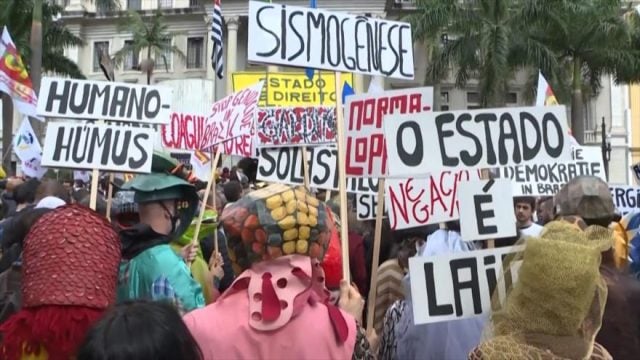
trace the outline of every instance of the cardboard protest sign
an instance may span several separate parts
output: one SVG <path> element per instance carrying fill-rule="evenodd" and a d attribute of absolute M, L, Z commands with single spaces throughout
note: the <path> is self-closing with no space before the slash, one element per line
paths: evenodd
<path fill-rule="evenodd" d="M 484 240 L 511 237 L 517 235 L 515 214 L 513 208 L 513 195 L 511 189 L 511 182 L 507 179 L 491 179 L 487 180 L 480 180 L 468 181 L 459 190 L 460 217 L 461 235 L 464 241 Z"/>
<path fill-rule="evenodd" d="M 356 194 L 356 205 L 357 219 L 362 221 L 367 220 L 376 220 L 378 198 L 377 195 L 371 194 Z M 385 201 L 385 213 L 382 217 L 386 217 L 387 211 L 387 204 Z"/>
<path fill-rule="evenodd" d="M 169 122 L 173 96 L 171 88 L 161 86 L 74 79 L 44 77 L 42 81 L 37 107 L 38 115 L 45 116 L 63 118 L 124 121 L 125 122 L 137 122 L 161 124 Z"/>
<path fill-rule="evenodd" d="M 387 207 L 391 229 L 396 230 L 416 227 L 459 219 L 459 211 L 458 194 L 461 182 L 466 182 L 470 180 L 480 179 L 480 171 L 473 171 L 461 170 L 456 172 L 446 171 L 424 178 L 394 179 L 387 179 L 385 183 L 385 200 Z"/>
<path fill-rule="evenodd" d="M 279 148 L 259 148 L 259 157 L 257 177 L 259 181 L 273 182 L 294 185 L 304 185 L 304 173 L 302 151 L 302 147 L 283 147 Z M 309 163 L 309 185 L 313 188 L 335 191 L 338 189 L 338 157 L 336 148 L 327 146 L 307 147 L 307 159 Z M 378 190 L 378 180 L 371 178 L 347 178 L 347 192 L 376 194 Z"/>
<path fill-rule="evenodd" d="M 256 125 L 257 141 L 257 145 L 261 147 L 294 146 L 303 146 L 335 143 L 336 139 L 336 111 L 335 107 L 328 107 L 321 106 L 315 107 L 273 108 L 259 108 Z"/>
<path fill-rule="evenodd" d="M 199 114 L 176 112 L 172 112 L 170 117 L 171 119 L 168 124 L 162 124 L 161 131 L 162 146 L 169 149 L 196 150 L 203 148 L 203 138 L 205 127 L 206 116 L 203 114 Z"/>
<path fill-rule="evenodd" d="M 572 162 L 557 162 L 541 164 L 530 164 L 515 166 L 511 166 L 495 169 L 494 173 L 497 178 L 505 178 L 511 180 L 513 196 L 553 196 L 568 182 L 572 179 L 578 176 L 588 175 L 595 176 L 607 181 L 605 175 L 601 148 L 597 146 L 580 146 L 572 149 Z"/>
<path fill-rule="evenodd" d="M 348 97 L 345 105 L 346 139 L 346 175 L 351 176 L 360 176 L 381 177 L 385 176 L 387 168 L 387 154 L 383 123 L 383 117 L 388 114 L 413 114 L 431 110 L 433 105 L 433 89 L 429 87 L 388 91 L 376 94 L 353 95 Z"/>
<path fill-rule="evenodd" d="M 415 325 L 463 319 L 489 314 L 492 310 L 491 297 L 495 289 L 503 301 L 506 292 L 505 289 L 517 281 L 518 268 L 522 262 L 511 263 L 511 270 L 512 278 L 501 278 L 504 258 L 510 254 L 523 251 L 525 246 L 510 247 L 446 254 L 428 257 L 409 257 L 409 270 L 414 319 Z M 493 304 L 499 309 L 500 304 Z"/>
<path fill-rule="evenodd" d="M 378 75 L 401 79 L 414 79 L 413 44 L 411 26 L 407 23 L 358 16 L 324 10 L 254 1 L 250 1 L 248 20 L 248 60 L 252 62 L 278 64 L 290 66 Z"/>
<path fill-rule="evenodd" d="M 309 79 L 304 72 L 280 72 L 276 73 L 268 72 L 237 72 L 232 74 L 233 88 L 234 91 L 245 88 L 260 81 L 264 81 L 265 85 L 261 94 L 258 106 L 265 107 L 325 106 L 335 106 L 336 102 L 336 94 L 335 73 L 318 71 L 315 75 L 313 79 Z M 353 73 L 341 73 L 340 79 L 353 87 Z"/>
<path fill-rule="evenodd" d="M 563 106 L 487 109 L 444 112 L 426 112 L 415 114 L 385 116 L 384 123 L 389 166 L 388 175 L 394 177 L 417 177 L 439 172 L 443 170 L 472 169 L 560 162 L 569 162 L 571 158 L 571 147 L 566 126 L 566 112 Z"/>
<path fill-rule="evenodd" d="M 617 185 L 612 185 L 609 187 L 612 197 L 615 206 L 622 215 L 626 215 L 627 213 L 635 211 L 640 210 L 640 187 L 635 186 Z"/>
<path fill-rule="evenodd" d="M 96 169 L 122 172 L 147 173 L 151 171 L 154 132 L 150 129 L 131 127 L 114 127 L 107 125 L 50 122 L 47 127 L 42 162 L 42 166 L 79 169 Z"/>
<path fill-rule="evenodd" d="M 263 83 L 262 81 L 249 87 L 234 93 L 213 104 L 210 114 L 205 123 L 205 129 L 202 150 L 207 150 L 216 145 L 241 136 L 251 136 L 255 129 L 255 122 L 258 106 L 257 106 L 259 95 L 262 90 Z M 246 145 L 251 147 L 251 143 Z"/>

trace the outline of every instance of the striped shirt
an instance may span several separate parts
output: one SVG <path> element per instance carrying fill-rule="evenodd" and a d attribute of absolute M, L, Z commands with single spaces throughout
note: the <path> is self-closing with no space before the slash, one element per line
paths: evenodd
<path fill-rule="evenodd" d="M 381 264 L 377 271 L 376 301 L 374 317 L 374 328 L 378 334 L 382 334 L 385 314 L 387 310 L 395 301 L 404 299 L 404 290 L 402 280 L 405 276 L 405 272 L 396 259 L 390 259 Z"/>

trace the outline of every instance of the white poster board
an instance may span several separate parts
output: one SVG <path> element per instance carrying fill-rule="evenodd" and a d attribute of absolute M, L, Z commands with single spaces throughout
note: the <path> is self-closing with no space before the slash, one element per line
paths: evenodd
<path fill-rule="evenodd" d="M 361 221 L 370 220 L 376 220 L 378 198 L 377 194 L 356 194 L 356 209 L 357 219 Z M 383 218 L 387 218 L 387 204 L 385 201 L 384 207 L 384 211 Z"/>
<path fill-rule="evenodd" d="M 257 1 L 249 1 L 248 23 L 248 58 L 249 62 L 277 64 L 293 67 L 304 67 L 336 71 L 351 72 L 410 80 L 414 79 L 413 44 L 411 27 L 409 23 L 377 19 L 337 12 Z"/>
<path fill-rule="evenodd" d="M 566 112 L 563 106 L 511 108 L 468 110 L 447 112 L 426 112 L 415 114 L 385 116 L 384 122 L 389 167 L 388 175 L 392 177 L 420 177 L 445 170 L 476 169 L 539 163 L 568 162 L 571 158 L 571 148 L 566 125 Z"/>
<path fill-rule="evenodd" d="M 459 192 L 461 237 L 466 241 L 485 240 L 517 236 L 516 221 L 513 205 L 513 197 L 511 183 L 508 179 L 471 180 L 461 187 Z"/>
<path fill-rule="evenodd" d="M 614 204 L 616 208 L 622 215 L 626 215 L 628 213 L 640 210 L 640 187 L 636 186 L 618 185 L 612 185 L 609 187 Z"/>

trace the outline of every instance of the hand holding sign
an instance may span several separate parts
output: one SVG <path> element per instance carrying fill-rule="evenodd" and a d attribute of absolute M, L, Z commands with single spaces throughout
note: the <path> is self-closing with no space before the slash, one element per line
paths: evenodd
<path fill-rule="evenodd" d="M 493 239 L 513 236 L 517 235 L 515 214 L 513 208 L 512 191 L 510 181 L 505 179 L 470 181 L 459 189 L 460 205 L 460 217 L 461 233 L 463 240 L 467 241 Z"/>

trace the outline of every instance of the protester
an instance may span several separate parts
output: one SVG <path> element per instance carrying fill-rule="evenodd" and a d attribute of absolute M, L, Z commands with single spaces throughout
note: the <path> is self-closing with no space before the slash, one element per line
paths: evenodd
<path fill-rule="evenodd" d="M 369 286 L 369 269 L 366 265 L 366 249 L 363 235 L 362 237 L 363 227 L 357 216 L 356 209 L 349 209 L 348 214 L 348 229 L 349 251 L 349 262 L 351 277 L 358 289 L 363 294 L 368 294 Z"/>
<path fill-rule="evenodd" d="M 235 180 L 229 180 L 224 186 L 224 195 L 227 201 L 226 208 L 232 204 L 240 199 L 243 195 L 243 188 L 239 181 Z"/>
<path fill-rule="evenodd" d="M 520 197 L 514 197 L 514 206 L 518 230 L 519 230 L 523 237 L 538 236 L 542 230 L 543 227 L 533 222 L 533 214 L 535 210 L 535 198 L 526 196 L 522 196 Z"/>
<path fill-rule="evenodd" d="M 53 196 L 58 198 L 62 200 L 67 204 L 71 204 L 71 194 L 67 188 L 63 185 L 57 181 L 52 179 L 43 179 L 38 187 L 36 193 L 35 202 L 37 203 L 44 198 L 48 196 Z"/>
<path fill-rule="evenodd" d="M 539 198 L 537 203 L 536 210 L 537 224 L 543 226 L 549 222 L 553 220 L 554 216 L 553 201 L 553 196 L 543 197 Z"/>
<path fill-rule="evenodd" d="M 91 210 L 75 205 L 67 205 L 43 215 L 30 230 L 24 242 L 22 299 L 24 307 L 0 326 L 2 337 L 0 358 L 8 360 L 29 359 L 74 359 L 77 350 L 88 330 L 116 300 L 117 269 L 120 256 L 120 249 L 117 235 L 106 220 Z"/>
<path fill-rule="evenodd" d="M 136 301 L 138 302 L 126 302 L 117 306 L 106 313 L 103 318 L 92 327 L 78 352 L 77 360 L 202 360 L 202 354 L 198 345 L 185 325 L 176 309 L 171 304 L 160 302 Z"/>

